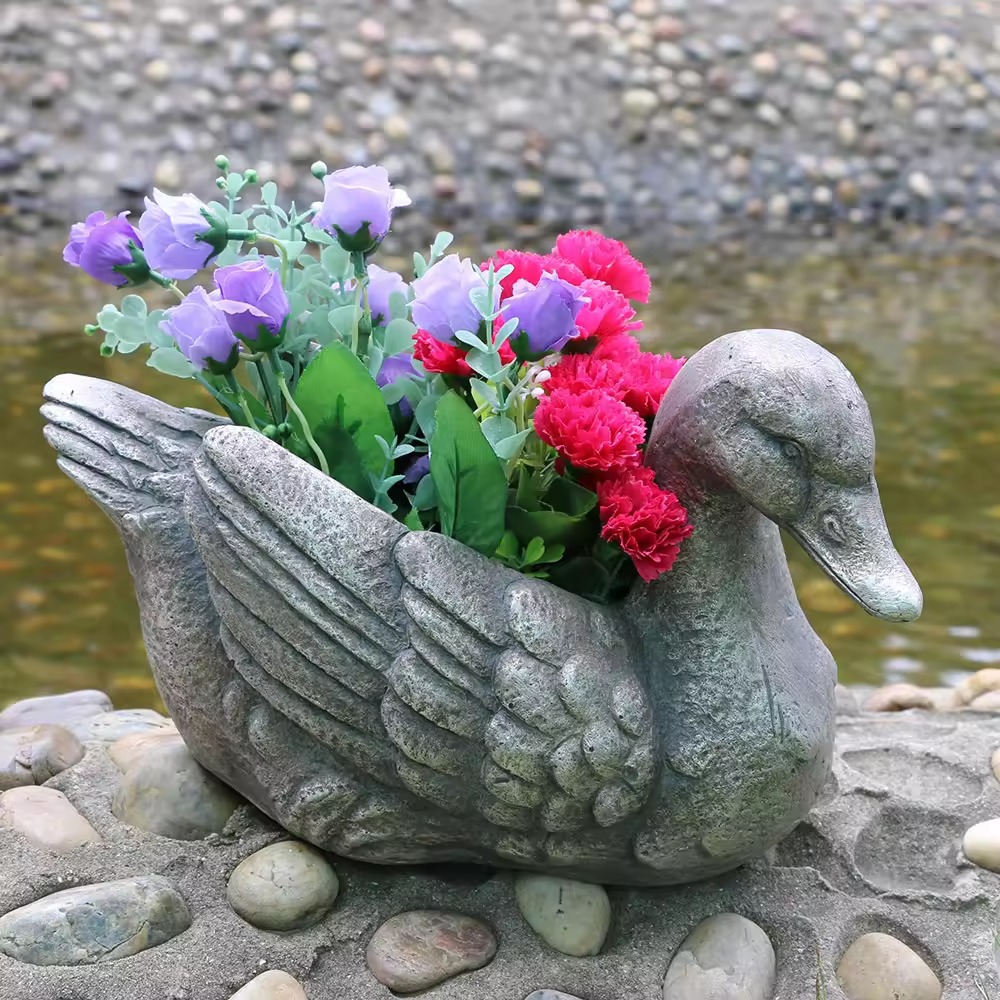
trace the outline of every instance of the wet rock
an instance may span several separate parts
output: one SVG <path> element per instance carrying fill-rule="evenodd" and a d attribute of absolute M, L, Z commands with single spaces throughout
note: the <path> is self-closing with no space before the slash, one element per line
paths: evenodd
<path fill-rule="evenodd" d="M 291 976 L 286 972 L 275 970 L 269 970 L 256 977 L 231 996 L 229 1000 L 307 1000 L 307 996 L 302 986 Z"/>
<path fill-rule="evenodd" d="M 72 726 L 72 730 L 77 737 L 84 742 L 90 741 L 113 742 L 128 734 L 155 731 L 175 729 L 172 721 L 155 711 L 148 709 L 131 709 L 106 712 L 78 722 Z"/>
<path fill-rule="evenodd" d="M 855 940 L 843 955 L 837 970 L 838 981 L 849 1000 L 941 1000 L 942 987 L 933 971 L 912 949 L 891 936 L 879 933 L 869 933 Z"/>
<path fill-rule="evenodd" d="M 368 945 L 366 956 L 369 967 L 376 979 L 395 993 L 409 993 L 428 988 L 463 972 L 480 968 L 489 963 L 496 953 L 497 943 L 492 930 L 483 922 L 467 915 L 439 910 L 407 911 L 391 918 L 378 928 Z"/>
<path fill-rule="evenodd" d="M 683 941 L 668 968 L 664 985 L 663 1000 L 721 1000 L 725 998 L 744 1000 L 771 1000 L 775 984 L 776 968 L 775 952 L 766 933 L 752 921 L 733 913 L 723 913 L 703 921 Z"/>
<path fill-rule="evenodd" d="M 0 796 L 0 825 L 19 834 L 35 846 L 59 854 L 69 852 L 86 843 L 98 843 L 101 838 L 88 821 L 79 813 L 62 792 L 51 788 L 29 786 L 10 789 Z"/>
<path fill-rule="evenodd" d="M 112 710 L 113 706 L 108 694 L 95 690 L 84 690 L 58 695 L 37 697 L 16 702 L 0 712 L 0 731 L 40 724 L 62 725 L 71 729 L 77 723 Z"/>
<path fill-rule="evenodd" d="M 610 927 L 611 907 L 607 894 L 602 886 L 551 876 L 522 873 L 515 878 L 514 889 L 517 902 L 522 915 L 535 932 L 552 947 L 568 955 L 579 956 L 595 955 L 599 953 Z"/>
<path fill-rule="evenodd" d="M 968 829 L 963 839 L 962 849 L 967 859 L 980 867 L 996 872 L 1000 872 L 1000 819 L 993 819 L 978 823 Z"/>
<path fill-rule="evenodd" d="M 169 940 L 187 929 L 191 923 L 191 915 L 183 898 L 171 881 L 162 876 L 150 875 L 75 887 L 55 893 L 0 916 L 0 952 L 20 961 L 35 965 L 87 965 L 124 958 Z"/>
<path fill-rule="evenodd" d="M 156 754 L 146 754 L 138 758 L 125 773 L 113 800 L 112 811 L 123 822 L 159 835 L 181 840 L 196 840 L 222 831 L 233 812 L 242 801 L 239 796 L 212 776 L 197 763 L 183 744 L 168 743 Z"/>
<path fill-rule="evenodd" d="M 319 921 L 333 906 L 339 890 L 337 875 L 322 853 L 310 846 L 296 841 L 285 841 L 265 847 L 251 855 L 238 865 L 230 877 L 227 889 L 227 898 L 232 909 L 249 923 L 261 929 L 283 931 L 308 927 Z"/>
<path fill-rule="evenodd" d="M 54 725 L 37 725 L 0 732 L 0 791 L 20 786 L 41 784 L 80 761 L 85 753 L 79 740 L 69 731 L 63 727 Z"/>
<path fill-rule="evenodd" d="M 183 744 L 182 738 L 174 727 L 165 727 L 151 731 L 131 733 L 120 738 L 111 745 L 108 752 L 115 765 L 123 772 L 127 771 L 132 764 L 147 754 L 159 752 L 169 745 Z"/>

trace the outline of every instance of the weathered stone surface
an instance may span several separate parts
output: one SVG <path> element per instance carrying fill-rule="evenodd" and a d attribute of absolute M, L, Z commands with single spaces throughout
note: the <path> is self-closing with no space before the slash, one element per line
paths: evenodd
<path fill-rule="evenodd" d="M 771 1000 L 775 986 L 776 960 L 773 947 L 766 933 L 756 924 L 737 914 L 723 913 L 703 921 L 684 940 L 668 967 L 663 989 L 663 1000 Z"/>
<path fill-rule="evenodd" d="M 109 755 L 121 772 L 127 771 L 133 763 L 148 754 L 157 755 L 170 745 L 183 745 L 183 739 L 173 726 L 146 732 L 135 732 L 121 737 L 109 746 Z"/>
<path fill-rule="evenodd" d="M 104 693 L 94 689 L 56 695 L 35 697 L 16 702 L 0 712 L 0 731 L 40 724 L 61 725 L 71 729 L 77 723 L 112 710 L 113 706 L 110 698 Z"/>
<path fill-rule="evenodd" d="M 0 732 L 0 790 L 26 785 L 40 784 L 80 761 L 85 753 L 79 740 L 68 730 L 61 726 L 40 724 Z"/>
<path fill-rule="evenodd" d="M 555 990 L 546 989 L 534 991 L 524 1000 L 580 1000 L 580 998 Z"/>
<path fill-rule="evenodd" d="M 369 967 L 376 978 L 395 993 L 411 993 L 431 987 L 460 973 L 480 968 L 488 963 L 496 954 L 497 942 L 492 930 L 482 921 L 463 914 L 436 910 L 419 910 L 398 914 L 380 926 L 367 947 L 366 956 Z"/>
<path fill-rule="evenodd" d="M 112 810 L 115 816 L 132 826 L 178 840 L 195 840 L 221 831 L 241 800 L 233 791 L 213 777 L 196 762 L 184 745 L 171 742 L 154 755 L 146 754 L 137 759 L 123 776 L 113 801 Z"/>
<path fill-rule="evenodd" d="M 300 983 L 286 972 L 275 970 L 269 970 L 256 977 L 231 996 L 230 1000 L 307 1000 L 307 995 Z"/>
<path fill-rule="evenodd" d="M 170 880 L 160 876 L 142 876 L 133 878 L 81 886 L 57 892 L 0 916 L 0 953 L 33 965 L 87 965 L 121 959 L 169 940 L 189 927 L 192 919 L 187 905 Z"/>
<path fill-rule="evenodd" d="M 934 973 L 919 955 L 896 938 L 880 933 L 869 933 L 855 940 L 845 952 L 837 968 L 838 980 L 849 1000 L 941 1000 L 942 994 L 941 984 Z"/>
<path fill-rule="evenodd" d="M 233 909 L 248 922 L 263 929 L 285 931 L 310 926 L 322 918 L 334 904 L 339 890 L 339 881 L 335 872 L 322 853 L 310 846 L 296 841 L 282 841 L 257 851 L 238 865 L 230 877 L 227 888 L 227 898 Z"/>
<path fill-rule="evenodd" d="M 175 730 L 173 723 L 159 713 L 149 709 L 128 709 L 103 713 L 75 723 L 72 728 L 75 734 L 83 741 L 113 742 L 129 734 Z"/>
<path fill-rule="evenodd" d="M 543 875 L 523 874 L 516 877 L 514 885 L 518 906 L 530 926 L 552 947 L 568 955 L 583 956 L 599 954 L 611 922 L 611 908 L 607 893 L 602 886 Z"/>
<path fill-rule="evenodd" d="M 974 825 L 965 833 L 962 846 L 963 852 L 969 861 L 991 871 L 1000 872 L 1000 819 L 992 819 Z"/>
<path fill-rule="evenodd" d="M 101 839 L 91 825 L 76 809 L 62 792 L 51 788 L 28 786 L 11 789 L 0 795 L 0 825 L 15 831 L 36 846 L 54 853 L 66 853 L 86 843 L 97 843 Z"/>

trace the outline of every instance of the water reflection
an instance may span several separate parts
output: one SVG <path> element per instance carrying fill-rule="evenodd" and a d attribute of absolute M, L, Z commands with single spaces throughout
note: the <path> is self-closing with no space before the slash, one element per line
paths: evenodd
<path fill-rule="evenodd" d="M 919 263 L 889 258 L 861 261 L 816 260 L 765 268 L 707 268 L 691 261 L 662 276 L 648 320 L 650 343 L 684 354 L 720 333 L 753 326 L 791 327 L 829 346 L 850 366 L 870 401 L 878 437 L 878 474 L 886 516 L 898 548 L 925 589 L 925 613 L 919 622 L 904 627 L 869 619 L 790 542 L 789 556 L 802 603 L 837 658 L 843 680 L 862 683 L 902 680 L 925 684 L 948 683 L 970 670 L 1000 663 L 1000 498 L 995 470 L 1000 459 L 1000 300 L 997 265 L 988 258 Z M 100 359 L 96 344 L 77 332 L 104 299 L 103 291 L 56 267 L 30 279 L 1 278 L 6 320 L 0 334 L 0 619 L 0 702 L 17 696 L 89 686 L 105 688 L 121 706 L 157 704 L 146 666 L 128 573 L 118 539 L 102 514 L 55 468 L 54 457 L 42 441 L 38 407 L 41 384 L 59 371 L 73 371 L 113 378 L 176 403 L 203 403 L 195 386 L 160 376 L 134 358 Z"/>

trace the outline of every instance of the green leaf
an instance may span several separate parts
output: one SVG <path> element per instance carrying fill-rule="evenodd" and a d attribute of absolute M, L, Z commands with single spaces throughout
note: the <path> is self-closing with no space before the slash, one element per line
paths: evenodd
<path fill-rule="evenodd" d="M 267 206 L 273 206 L 277 198 L 278 190 L 276 183 L 272 181 L 268 181 L 263 184 L 261 188 L 261 199 L 263 204 Z"/>
<path fill-rule="evenodd" d="M 144 299 L 135 294 L 129 294 L 124 297 L 120 307 L 122 315 L 133 318 L 140 319 L 145 319 L 147 312 L 147 307 Z"/>
<path fill-rule="evenodd" d="M 313 435 L 327 459 L 331 477 L 370 503 L 376 494 L 371 481 L 371 476 L 363 460 L 355 440 L 350 433 L 340 422 L 345 419 L 341 407 L 339 412 L 332 420 L 313 428 Z M 338 403 L 343 403 L 343 397 L 339 396 Z"/>
<path fill-rule="evenodd" d="M 612 581 L 608 572 L 601 564 L 591 557 L 582 556 L 572 559 L 567 562 L 553 567 L 549 572 L 549 578 L 554 584 L 579 595 L 601 603 L 607 603 L 612 586 Z"/>
<path fill-rule="evenodd" d="M 561 544 L 571 551 L 579 551 L 592 544 L 598 535 L 599 526 L 595 519 L 589 517 L 568 515 L 558 511 L 544 510 L 530 511 L 517 506 L 509 506 L 506 512 L 506 524 L 525 546 L 536 536 L 541 537 L 546 544 Z"/>
<path fill-rule="evenodd" d="M 495 452 L 500 459 L 506 461 L 510 461 L 518 456 L 529 433 L 528 428 L 497 443 L 495 447 Z"/>
<path fill-rule="evenodd" d="M 504 533 L 496 550 L 496 555 L 506 561 L 513 561 L 519 564 L 519 560 L 521 548 L 516 536 L 509 530 Z"/>
<path fill-rule="evenodd" d="M 420 278 L 426 271 L 428 267 L 428 263 L 422 255 L 418 252 L 414 252 L 413 257 L 413 269 L 415 278 Z"/>
<path fill-rule="evenodd" d="M 594 509 L 597 503 L 597 494 L 563 476 L 558 476 L 552 481 L 543 498 L 544 502 L 553 509 L 574 516 L 584 516 Z"/>
<path fill-rule="evenodd" d="M 253 228 L 261 234 L 275 237 L 279 237 L 284 231 L 284 227 L 275 219 L 272 216 L 265 214 L 256 215 L 253 221 Z"/>
<path fill-rule="evenodd" d="M 514 505 L 528 511 L 535 511 L 540 509 L 535 482 L 531 470 L 526 467 L 521 467 L 519 475 Z"/>
<path fill-rule="evenodd" d="M 406 527 L 415 531 L 423 530 L 423 525 L 418 511 L 412 508 L 407 514 L 403 522 Z"/>
<path fill-rule="evenodd" d="M 330 324 L 340 338 L 349 341 L 353 338 L 354 331 L 360 319 L 361 313 L 360 308 L 353 304 L 335 307 L 328 312 L 328 319 Z"/>
<path fill-rule="evenodd" d="M 524 550 L 523 561 L 525 565 L 537 563 L 545 553 L 546 546 L 542 538 L 535 536 L 528 543 Z"/>
<path fill-rule="evenodd" d="M 414 413 L 415 418 L 425 437 L 428 441 L 433 437 L 436 425 L 436 409 L 441 396 L 430 393 L 417 403 Z"/>
<path fill-rule="evenodd" d="M 431 249 L 431 260 L 435 260 L 444 255 L 453 242 L 454 238 L 452 233 L 445 231 L 440 231 L 434 239 Z"/>
<path fill-rule="evenodd" d="M 475 372 L 488 380 L 495 380 L 497 376 L 505 367 L 498 354 L 476 348 L 471 348 L 466 355 L 466 361 Z"/>
<path fill-rule="evenodd" d="M 393 355 L 404 352 L 412 352 L 414 344 L 413 337 L 416 331 L 415 325 L 406 319 L 393 319 L 386 325 L 383 342 L 383 348 L 387 356 Z"/>
<path fill-rule="evenodd" d="M 365 468 L 380 475 L 384 464 L 384 455 L 376 437 L 390 440 L 395 436 L 390 413 L 378 387 L 364 365 L 345 344 L 334 341 L 320 351 L 301 376 L 294 397 L 333 470 L 336 450 L 341 446 L 343 430 L 351 438 Z"/>
<path fill-rule="evenodd" d="M 343 280 L 349 277 L 353 277 L 353 270 L 351 265 L 350 254 L 338 244 L 334 242 L 324 248 L 320 255 L 320 263 L 327 272 L 332 280 Z"/>
<path fill-rule="evenodd" d="M 463 330 L 455 331 L 454 337 L 459 341 L 482 352 L 487 352 L 489 347 L 479 336 L 472 332 Z"/>
<path fill-rule="evenodd" d="M 196 370 L 189 360 L 175 347 L 158 347 L 152 351 L 147 362 L 148 366 L 169 375 L 184 378 L 194 378 Z"/>
<path fill-rule="evenodd" d="M 498 443 L 502 442 L 507 438 L 512 437 L 518 433 L 516 425 L 513 420 L 505 416 L 492 416 L 483 421 L 481 426 L 484 435 L 495 450 Z"/>
<path fill-rule="evenodd" d="M 403 292 L 395 291 L 389 295 L 389 306 L 392 319 L 408 319 L 408 304 L 407 297 Z"/>
<path fill-rule="evenodd" d="M 436 425 L 431 442 L 431 471 L 437 492 L 442 532 L 487 555 L 493 554 L 505 530 L 504 517 L 507 495 L 507 483 L 503 470 L 472 411 L 455 392 L 451 391 L 442 396 L 435 411 Z"/>
<path fill-rule="evenodd" d="M 546 564 L 559 562 L 565 556 L 565 546 L 560 544 L 546 545 L 543 555 L 533 561 L 537 564 Z"/>
<path fill-rule="evenodd" d="M 413 495 L 413 507 L 418 510 L 427 510 L 436 507 L 438 503 L 437 493 L 435 487 L 432 475 L 424 475 L 419 481 L 416 489 Z"/>

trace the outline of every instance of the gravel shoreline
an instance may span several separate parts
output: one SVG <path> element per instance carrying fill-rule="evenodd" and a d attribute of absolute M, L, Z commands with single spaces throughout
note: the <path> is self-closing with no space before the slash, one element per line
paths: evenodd
<path fill-rule="evenodd" d="M 484 0 L 302 0 L 294 4 L 271 0 L 168 0 L 152 9 L 135 0 L 15 0 L 0 11 L 0 226 L 27 235 L 62 226 L 94 207 L 137 210 L 151 185 L 211 195 L 216 153 L 225 151 L 237 169 L 252 165 L 312 201 L 321 189 L 308 173 L 309 163 L 383 162 L 414 197 L 415 210 L 400 216 L 398 235 L 410 243 L 442 225 L 476 241 L 540 239 L 567 226 L 594 225 L 659 246 L 754 241 L 772 236 L 832 237 L 839 241 L 930 229 L 945 237 L 988 236 L 1000 228 L 1000 20 L 997 0 L 811 3 L 785 7 L 768 0 L 510 0 L 499 6 Z"/>

